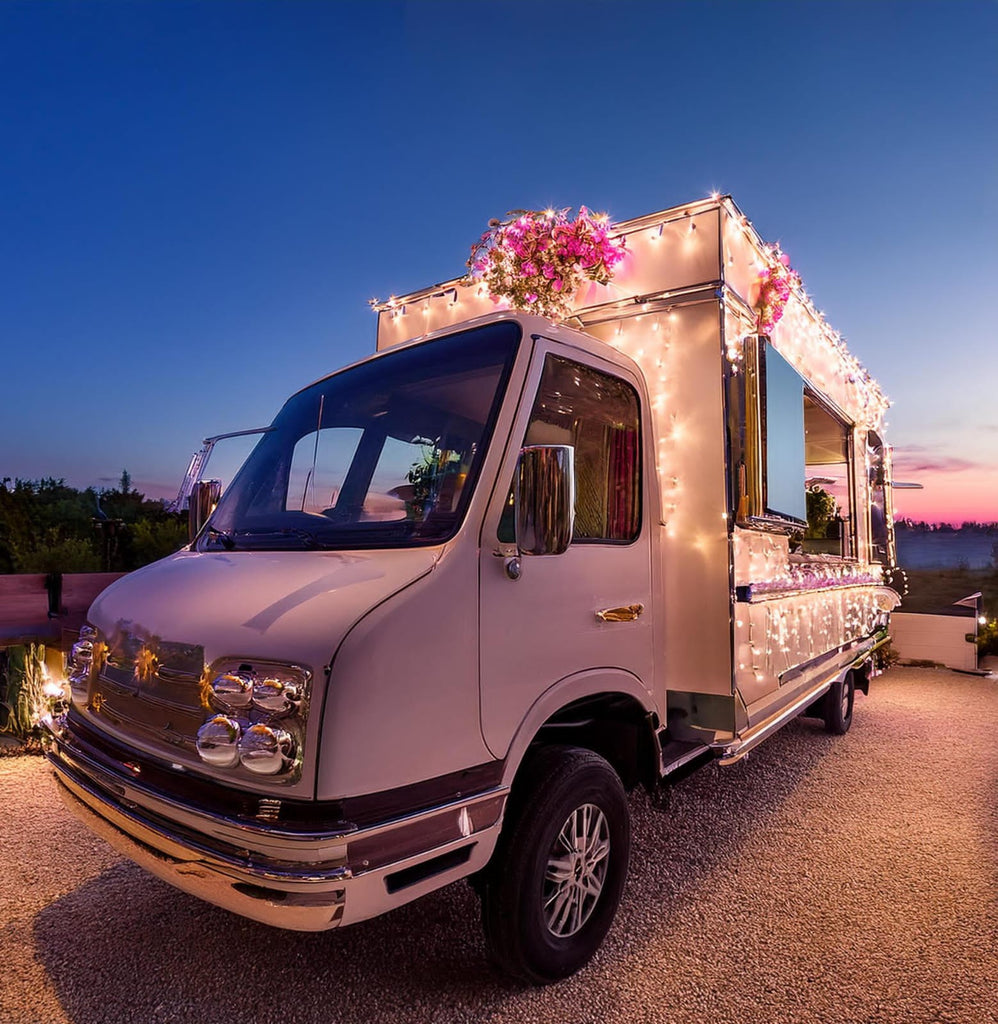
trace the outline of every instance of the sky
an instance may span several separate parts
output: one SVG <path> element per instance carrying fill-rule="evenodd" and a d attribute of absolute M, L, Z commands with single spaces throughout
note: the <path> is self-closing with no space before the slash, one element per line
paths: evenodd
<path fill-rule="evenodd" d="M 896 447 L 897 477 L 925 487 L 896 493 L 897 514 L 931 520 L 998 520 L 998 341 L 993 310 L 998 264 L 998 5 L 990 0 L 835 2 L 567 2 L 331 2 L 11 2 L 0 14 L 0 478 L 63 478 L 73 486 L 113 487 L 127 468 L 134 486 L 155 497 L 175 494 L 191 454 L 206 435 L 265 425 L 298 387 L 374 351 L 376 319 L 366 301 L 456 277 L 487 220 L 514 208 L 591 207 L 621 221 L 703 197 L 730 192 L 764 239 L 781 242 L 815 302 L 892 399 L 886 438 Z M 231 466 L 247 451 L 232 445 Z"/>

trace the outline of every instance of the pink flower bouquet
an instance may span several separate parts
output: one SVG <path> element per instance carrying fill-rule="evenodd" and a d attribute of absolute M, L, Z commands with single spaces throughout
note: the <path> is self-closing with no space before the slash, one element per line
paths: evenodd
<path fill-rule="evenodd" d="M 538 314 L 556 320 L 563 320 L 572 315 L 571 300 L 584 279 L 604 285 L 611 280 L 615 269 L 625 255 L 624 239 L 611 238 L 608 220 L 605 214 L 594 215 L 584 205 L 575 220 L 568 220 L 568 208 L 558 211 L 511 211 L 506 221 L 490 220 L 489 228 L 473 246 L 467 263 L 472 281 L 484 281 L 493 300 L 507 302 L 514 308 Z"/>

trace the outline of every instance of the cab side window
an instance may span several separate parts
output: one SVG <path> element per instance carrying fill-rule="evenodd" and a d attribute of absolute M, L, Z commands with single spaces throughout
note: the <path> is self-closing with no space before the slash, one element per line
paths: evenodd
<path fill-rule="evenodd" d="M 640 417 L 637 392 L 625 382 L 586 365 L 548 354 L 523 445 L 552 444 L 570 445 L 575 448 L 576 498 L 573 543 L 630 543 L 640 533 L 641 501 Z M 511 488 L 499 530 L 500 542 L 514 543 Z"/>

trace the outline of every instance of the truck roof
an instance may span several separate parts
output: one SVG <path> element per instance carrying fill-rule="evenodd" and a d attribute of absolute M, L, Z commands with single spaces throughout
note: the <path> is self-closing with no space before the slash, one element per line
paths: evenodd
<path fill-rule="evenodd" d="M 643 311 L 660 311 L 708 298 L 724 302 L 724 343 L 733 359 L 737 341 L 750 334 L 767 333 L 776 349 L 816 388 L 857 423 L 879 430 L 889 403 L 882 390 L 818 310 L 796 276 L 779 323 L 762 331 L 757 306 L 762 275 L 787 261 L 777 246 L 766 243 L 729 195 L 711 197 L 613 224 L 612 236 L 625 241 L 628 254 L 608 284 L 585 283 L 572 298 L 573 319 L 584 329 L 593 324 L 636 317 Z M 371 304 L 378 314 L 377 347 L 379 351 L 509 307 L 489 296 L 485 283 L 464 276 Z M 551 323 L 540 318 L 549 332 Z"/>

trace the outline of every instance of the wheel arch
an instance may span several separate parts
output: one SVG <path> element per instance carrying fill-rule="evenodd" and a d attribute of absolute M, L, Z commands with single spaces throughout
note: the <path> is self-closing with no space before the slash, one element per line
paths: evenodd
<path fill-rule="evenodd" d="M 660 765 L 660 752 L 657 735 L 660 722 L 659 713 L 647 690 L 636 676 L 619 670 L 590 670 L 567 677 L 551 686 L 531 707 L 513 738 L 506 759 L 503 783 L 511 786 L 528 752 L 541 745 L 575 746 L 594 751 L 610 763 L 628 789 L 639 783 L 651 786 L 657 782 Z"/>

